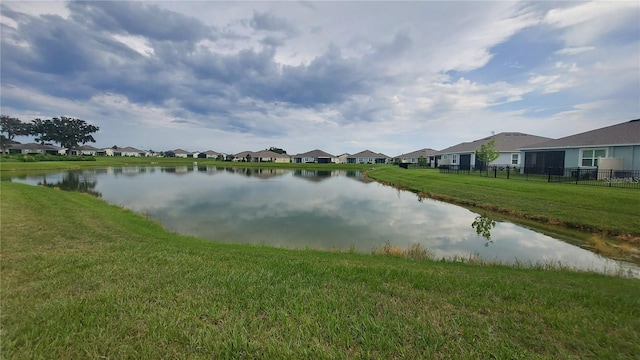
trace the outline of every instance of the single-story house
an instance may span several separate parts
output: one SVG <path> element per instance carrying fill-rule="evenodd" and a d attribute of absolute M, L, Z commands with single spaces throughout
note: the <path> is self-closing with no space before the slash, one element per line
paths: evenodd
<path fill-rule="evenodd" d="M 385 164 L 389 162 L 391 158 L 389 156 L 379 153 L 375 153 L 369 150 L 365 150 L 358 153 L 351 155 L 347 156 L 347 163 L 352 164 Z"/>
<path fill-rule="evenodd" d="M 247 161 L 251 162 L 255 161 L 254 158 L 256 153 L 252 151 L 243 151 L 233 155 L 233 157 L 232 161 L 237 162 L 243 162 Z"/>
<path fill-rule="evenodd" d="M 547 169 L 582 168 L 594 168 L 618 170 L 640 170 L 640 118 L 615 125 L 605 127 L 561 138 L 520 147 L 524 157 L 524 166 L 532 171 L 543 172 Z"/>
<path fill-rule="evenodd" d="M 102 149 L 96 148 L 90 145 L 82 145 L 77 148 L 70 151 L 71 155 L 85 155 L 96 156 L 100 155 L 102 156 L 106 155 L 106 152 Z"/>
<path fill-rule="evenodd" d="M 42 154 L 61 155 L 66 154 L 66 149 L 54 145 L 48 144 L 31 143 L 23 144 L 7 144 L 7 152 L 10 154 Z"/>
<path fill-rule="evenodd" d="M 393 158 L 399 162 L 404 163 L 417 164 L 421 156 L 426 160 L 429 165 L 434 158 L 434 154 L 438 151 L 428 148 L 423 149 L 417 150 L 413 152 L 408 153 L 399 155 Z"/>
<path fill-rule="evenodd" d="M 470 142 L 461 143 L 442 150 L 435 153 L 435 162 L 431 164 L 434 166 L 457 166 L 461 169 L 466 170 L 483 167 L 482 162 L 476 158 L 475 152 L 483 145 L 485 145 L 493 139 L 495 143 L 494 150 L 499 153 L 499 157 L 489 164 L 517 167 L 521 167 L 523 163 L 523 159 L 521 157 L 520 148 L 533 144 L 551 140 L 550 138 L 515 132 L 503 132 L 494 135 Z"/>
<path fill-rule="evenodd" d="M 343 153 L 343 154 L 337 156 L 338 160 L 337 163 L 342 164 L 346 164 L 347 162 L 347 158 L 351 155 L 347 153 Z"/>
<path fill-rule="evenodd" d="M 119 148 L 113 151 L 115 156 L 142 157 L 145 157 L 148 153 L 144 150 L 140 150 L 132 147 L 122 147 L 124 148 Z M 121 155 L 115 155 L 115 154 L 119 153 Z"/>
<path fill-rule="evenodd" d="M 216 152 L 212 150 L 206 150 L 208 151 L 198 153 L 198 158 L 216 158 L 219 156 L 225 157 L 224 156 L 224 154 Z"/>
<path fill-rule="evenodd" d="M 291 162 L 291 156 L 285 153 L 281 154 L 273 151 L 267 150 L 261 150 L 263 151 L 254 152 L 252 156 L 253 157 L 252 161 L 257 162 L 268 162 L 287 163 Z"/>
<path fill-rule="evenodd" d="M 173 153 L 175 157 L 186 158 L 188 158 L 193 157 L 193 153 L 186 151 L 182 149 L 176 149 L 171 152 Z"/>
<path fill-rule="evenodd" d="M 325 152 L 321 150 L 316 149 L 311 151 L 291 156 L 293 163 L 338 163 L 338 157 Z"/>

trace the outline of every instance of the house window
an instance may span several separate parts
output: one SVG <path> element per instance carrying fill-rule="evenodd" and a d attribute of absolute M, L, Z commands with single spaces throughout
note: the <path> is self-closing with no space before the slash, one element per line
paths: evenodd
<path fill-rule="evenodd" d="M 511 164 L 514 165 L 518 165 L 519 161 L 519 154 L 512 154 L 511 160 Z"/>
<path fill-rule="evenodd" d="M 452 155 L 452 163 L 455 164 L 457 163 L 457 155 Z"/>
<path fill-rule="evenodd" d="M 598 167 L 598 157 L 606 157 L 606 149 L 590 149 L 588 150 L 582 150 L 581 153 L 582 156 L 581 165 L 587 167 Z"/>

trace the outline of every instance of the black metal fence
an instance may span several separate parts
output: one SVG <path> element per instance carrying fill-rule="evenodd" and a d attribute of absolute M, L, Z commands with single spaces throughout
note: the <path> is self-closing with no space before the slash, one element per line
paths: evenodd
<path fill-rule="evenodd" d="M 602 186 L 623 188 L 640 189 L 640 170 L 602 170 L 595 168 L 533 168 L 504 165 L 494 165 L 483 168 L 466 167 L 462 167 L 458 165 L 444 165 L 439 167 L 440 173 L 463 174 L 497 178 L 566 183 L 572 183 L 582 185 Z"/>

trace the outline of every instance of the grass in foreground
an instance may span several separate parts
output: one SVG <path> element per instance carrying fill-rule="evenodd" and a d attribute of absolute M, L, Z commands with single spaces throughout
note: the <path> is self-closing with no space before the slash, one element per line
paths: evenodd
<path fill-rule="evenodd" d="M 3 182 L 0 189 L 2 254 L 1 273 L 1 358 L 315 358 L 552 359 L 633 359 L 640 353 L 640 281 L 586 273 L 516 269 L 500 266 L 478 266 L 381 256 L 219 244 L 164 232 L 160 225 L 87 195 Z"/>

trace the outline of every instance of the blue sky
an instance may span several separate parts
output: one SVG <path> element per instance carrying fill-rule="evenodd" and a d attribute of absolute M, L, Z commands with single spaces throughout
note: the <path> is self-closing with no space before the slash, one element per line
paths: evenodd
<path fill-rule="evenodd" d="M 337 154 L 367 149 L 393 156 L 427 147 L 439 149 L 485 137 L 493 132 L 514 131 L 555 138 L 640 118 L 640 5 L 637 1 L 581 2 L 484 2 L 480 1 L 418 2 L 219 2 L 207 1 L 65 2 L 3 1 L 0 5 L 1 37 L 1 113 L 27 120 L 65 115 L 86 120 L 100 127 L 95 147 L 130 146 L 158 151 L 179 148 L 195 151 L 208 149 L 229 153 L 279 146 L 292 154 L 318 149 Z"/>

